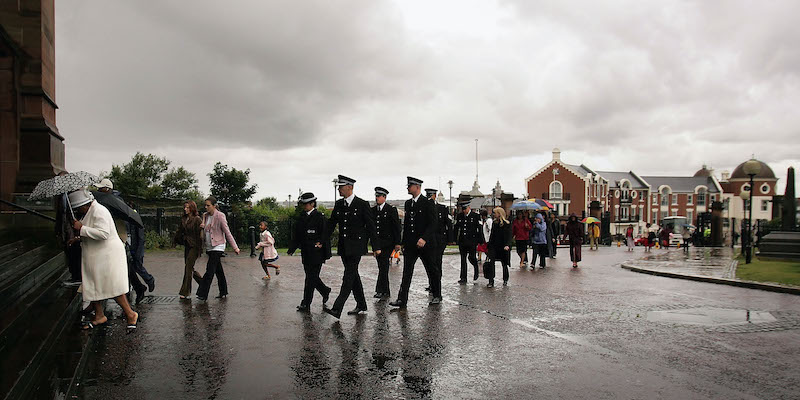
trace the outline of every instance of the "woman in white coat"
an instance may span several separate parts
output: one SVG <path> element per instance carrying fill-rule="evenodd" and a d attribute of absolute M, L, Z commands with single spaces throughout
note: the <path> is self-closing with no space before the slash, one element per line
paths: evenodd
<path fill-rule="evenodd" d="M 84 329 L 89 329 L 107 323 L 108 319 L 104 314 L 101 300 L 114 299 L 125 313 L 128 329 L 136 329 L 139 315 L 133 311 L 125 295 L 129 290 L 127 262 L 124 245 L 118 236 L 113 219 L 108 209 L 95 201 L 89 190 L 83 189 L 69 193 L 70 204 L 80 219 L 73 222 L 73 227 L 77 234 L 73 240 L 81 242 L 82 254 L 81 270 L 83 279 L 82 284 L 82 293 L 84 300 L 91 302 L 95 310 L 95 319 L 86 324 Z"/>

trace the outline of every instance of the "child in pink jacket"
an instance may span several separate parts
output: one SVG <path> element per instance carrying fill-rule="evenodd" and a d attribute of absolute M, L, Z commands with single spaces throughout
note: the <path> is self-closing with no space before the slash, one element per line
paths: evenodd
<path fill-rule="evenodd" d="M 270 275 L 268 271 L 268 267 L 275 268 L 275 273 L 276 275 L 280 274 L 280 266 L 273 264 L 279 257 L 274 245 L 275 245 L 275 239 L 267 229 L 268 227 L 266 220 L 259 223 L 260 235 L 260 240 L 255 249 L 263 249 L 259 256 L 259 260 L 266 275 L 263 279 L 267 280 L 271 279 Z"/>

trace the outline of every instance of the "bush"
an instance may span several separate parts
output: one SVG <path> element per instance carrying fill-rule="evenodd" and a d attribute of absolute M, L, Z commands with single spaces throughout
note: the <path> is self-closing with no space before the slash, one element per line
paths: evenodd
<path fill-rule="evenodd" d="M 154 231 L 145 231 L 145 247 L 147 250 L 158 249 L 162 249 L 171 247 L 171 238 L 167 235 L 160 235 Z"/>

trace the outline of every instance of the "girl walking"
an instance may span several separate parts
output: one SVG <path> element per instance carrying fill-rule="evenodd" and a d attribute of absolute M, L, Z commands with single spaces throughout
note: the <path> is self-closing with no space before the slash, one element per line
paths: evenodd
<path fill-rule="evenodd" d="M 275 247 L 275 240 L 271 233 L 268 230 L 268 225 L 266 221 L 262 221 L 259 223 L 260 235 L 260 240 L 255 249 L 263 249 L 259 256 L 259 261 L 266 275 L 262 279 L 267 280 L 271 279 L 268 269 L 268 267 L 275 268 L 275 274 L 280 275 L 280 266 L 273 263 L 278 260 L 279 256 Z"/>

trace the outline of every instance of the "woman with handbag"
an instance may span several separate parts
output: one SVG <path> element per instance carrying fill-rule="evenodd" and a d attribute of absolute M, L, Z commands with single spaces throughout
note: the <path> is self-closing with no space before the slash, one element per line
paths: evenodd
<path fill-rule="evenodd" d="M 173 239 L 173 246 L 179 244 L 184 246 L 184 261 L 185 265 L 183 281 L 179 293 L 180 299 L 185 299 L 190 298 L 191 292 L 192 279 L 194 279 L 199 285 L 202 277 L 194 268 L 196 261 L 201 256 L 203 241 L 202 237 L 203 231 L 201 227 L 202 221 L 198 213 L 196 202 L 189 200 L 183 204 L 184 213 L 178 228 Z"/>
<path fill-rule="evenodd" d="M 494 287 L 495 267 L 495 262 L 500 260 L 503 270 L 503 285 L 506 286 L 509 278 L 510 254 L 510 250 L 512 238 L 512 226 L 506 218 L 505 210 L 500 207 L 495 207 L 492 212 L 492 227 L 488 243 L 488 265 L 484 262 L 484 276 L 489 279 L 488 287 Z"/>

